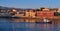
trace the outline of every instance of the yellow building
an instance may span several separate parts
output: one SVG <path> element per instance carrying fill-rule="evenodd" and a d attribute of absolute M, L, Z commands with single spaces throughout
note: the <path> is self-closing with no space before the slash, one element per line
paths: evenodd
<path fill-rule="evenodd" d="M 35 12 L 32 11 L 34 10 L 27 10 L 25 11 L 26 13 L 26 17 L 30 17 L 34 18 L 35 16 Z"/>

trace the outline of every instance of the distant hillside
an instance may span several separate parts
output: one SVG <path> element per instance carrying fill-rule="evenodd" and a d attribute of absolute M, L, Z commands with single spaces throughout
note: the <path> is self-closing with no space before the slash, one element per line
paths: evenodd
<path fill-rule="evenodd" d="M 0 6 L 0 10 L 9 10 L 14 9 L 18 10 L 22 10 L 24 9 L 18 8 L 6 7 Z"/>

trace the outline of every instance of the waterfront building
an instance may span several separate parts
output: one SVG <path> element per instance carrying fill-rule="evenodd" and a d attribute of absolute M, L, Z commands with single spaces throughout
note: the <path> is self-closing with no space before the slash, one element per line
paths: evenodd
<path fill-rule="evenodd" d="M 10 9 L 8 12 L 9 14 L 13 16 L 14 15 L 18 12 L 17 11 L 16 9 Z"/>
<path fill-rule="evenodd" d="M 24 12 L 20 11 L 18 12 L 17 10 L 17 14 L 16 12 L 15 16 L 20 17 L 24 17 Z"/>
<path fill-rule="evenodd" d="M 49 18 L 50 17 L 54 17 L 54 12 L 50 11 L 48 8 L 44 8 L 43 10 L 42 8 L 42 11 L 37 12 L 37 17 L 44 18 L 44 17 Z"/>
<path fill-rule="evenodd" d="M 60 9 L 59 7 L 57 12 L 59 12 L 60 14 Z"/>
<path fill-rule="evenodd" d="M 30 17 L 34 18 L 35 16 L 35 12 L 32 10 L 28 10 L 24 11 L 26 12 L 26 17 Z"/>

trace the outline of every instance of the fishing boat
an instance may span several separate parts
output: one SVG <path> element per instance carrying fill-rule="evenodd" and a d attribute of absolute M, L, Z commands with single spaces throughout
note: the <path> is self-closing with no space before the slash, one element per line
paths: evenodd
<path fill-rule="evenodd" d="M 42 22 L 35 22 L 38 23 L 47 23 L 51 24 L 52 22 L 52 21 L 44 18 Z"/>

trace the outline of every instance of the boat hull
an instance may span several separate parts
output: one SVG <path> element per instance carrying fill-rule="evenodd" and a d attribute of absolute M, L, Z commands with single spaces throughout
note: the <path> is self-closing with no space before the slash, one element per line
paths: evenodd
<path fill-rule="evenodd" d="M 34 22 L 37 23 L 44 24 L 49 23 L 47 24 L 52 24 L 52 21 L 48 22 Z"/>

